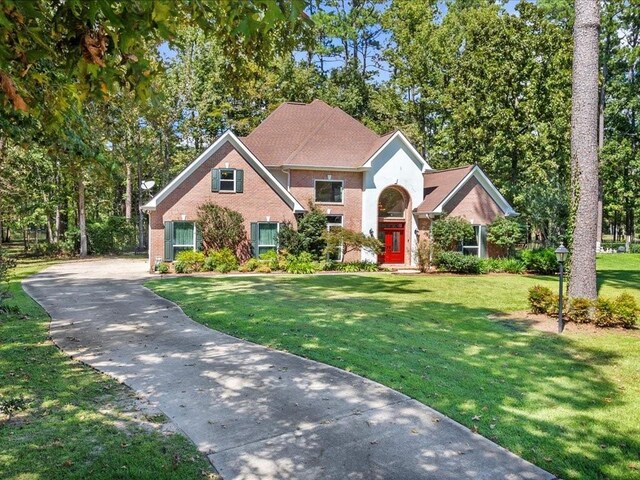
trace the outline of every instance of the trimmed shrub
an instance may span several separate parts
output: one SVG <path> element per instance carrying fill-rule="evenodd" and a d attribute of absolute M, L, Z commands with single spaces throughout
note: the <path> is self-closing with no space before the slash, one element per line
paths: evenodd
<path fill-rule="evenodd" d="M 205 251 L 216 250 L 227 248 L 233 251 L 238 251 L 241 245 L 246 239 L 246 232 L 244 226 L 244 217 L 237 211 L 209 202 L 201 205 L 198 210 L 196 223 L 201 232 L 202 236 L 203 247 Z"/>
<path fill-rule="evenodd" d="M 509 255 L 511 255 L 513 248 L 524 240 L 524 228 L 520 223 L 512 218 L 504 217 L 500 217 L 493 222 L 488 228 L 487 241 L 493 244 L 507 249 Z"/>
<path fill-rule="evenodd" d="M 595 319 L 594 322 L 597 326 L 606 327 L 614 327 L 618 326 L 626 328 L 631 328 L 637 323 L 640 316 L 640 309 L 634 297 L 628 293 L 624 293 L 614 299 L 605 297 L 598 298 L 596 305 Z"/>
<path fill-rule="evenodd" d="M 438 269 L 438 270 L 456 273 L 475 274 L 481 273 L 481 269 L 482 263 L 481 259 L 474 255 L 465 255 L 460 252 L 441 252 L 436 256 L 435 263 Z"/>
<path fill-rule="evenodd" d="M 540 313 L 549 314 L 557 312 L 557 295 L 554 294 L 550 288 L 540 285 L 535 285 L 528 290 L 528 300 L 532 313 Z"/>
<path fill-rule="evenodd" d="M 307 252 L 303 252 L 298 255 L 288 255 L 286 258 L 285 272 L 293 274 L 307 274 L 314 273 L 319 270 L 319 265 L 314 260 L 312 255 Z"/>
<path fill-rule="evenodd" d="M 163 262 L 158 265 L 157 268 L 158 273 L 162 274 L 166 274 L 169 273 L 170 269 L 170 267 L 168 263 Z"/>
<path fill-rule="evenodd" d="M 631 243 L 629 249 L 629 253 L 633 253 L 637 254 L 640 253 L 640 243 Z"/>
<path fill-rule="evenodd" d="M 487 258 L 481 260 L 481 273 L 503 273 L 520 274 L 525 271 L 525 267 L 522 261 L 514 258 Z"/>
<path fill-rule="evenodd" d="M 174 267 L 176 273 L 189 273 L 201 271 L 203 269 L 205 261 L 205 256 L 203 252 L 190 250 L 186 250 L 178 252 L 175 258 Z"/>
<path fill-rule="evenodd" d="M 558 262 L 557 262 L 554 249 L 550 248 L 544 248 L 546 249 L 523 250 L 520 254 L 520 258 L 523 263 L 526 270 L 532 273 L 547 274 L 555 274 L 558 270 Z"/>
<path fill-rule="evenodd" d="M 204 264 L 204 269 L 207 271 L 216 271 L 222 273 L 227 273 L 238 268 L 238 261 L 236 256 L 230 248 L 223 248 L 219 250 L 211 252 L 206 258 Z"/>
<path fill-rule="evenodd" d="M 424 238 L 421 238 L 418 242 L 415 254 L 418 267 L 423 274 L 429 271 L 431 266 L 432 251 L 433 249 L 430 241 L 428 237 Z"/>
<path fill-rule="evenodd" d="M 576 323 L 590 323 L 593 321 L 594 313 L 594 302 L 587 298 L 580 297 L 570 298 L 567 314 L 568 319 Z"/>

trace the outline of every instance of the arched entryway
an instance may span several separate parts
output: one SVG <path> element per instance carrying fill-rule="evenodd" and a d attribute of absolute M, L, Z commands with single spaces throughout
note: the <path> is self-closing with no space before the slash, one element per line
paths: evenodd
<path fill-rule="evenodd" d="M 409 195 L 403 188 L 396 186 L 391 186 L 384 189 L 380 195 L 378 202 L 378 237 L 384 246 L 382 251 L 378 257 L 378 262 L 386 264 L 405 264 L 407 260 L 407 241 L 409 238 L 407 235 L 407 223 L 408 225 L 407 213 L 410 201 Z"/>

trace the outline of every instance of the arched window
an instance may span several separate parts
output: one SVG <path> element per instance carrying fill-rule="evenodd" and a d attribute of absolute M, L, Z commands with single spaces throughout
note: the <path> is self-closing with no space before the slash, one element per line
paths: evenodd
<path fill-rule="evenodd" d="M 386 188 L 381 194 L 379 199 L 378 212 L 378 217 L 395 217 L 400 218 L 404 217 L 406 207 L 403 194 L 397 189 L 393 188 Z"/>

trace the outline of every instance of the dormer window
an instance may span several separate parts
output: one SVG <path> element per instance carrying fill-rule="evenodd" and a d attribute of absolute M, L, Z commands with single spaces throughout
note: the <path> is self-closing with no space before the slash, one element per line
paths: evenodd
<path fill-rule="evenodd" d="M 244 181 L 243 170 L 238 169 L 225 168 L 221 169 L 212 169 L 211 175 L 212 189 L 211 187 L 212 192 L 235 193 L 243 193 L 243 179 Z"/>
<path fill-rule="evenodd" d="M 330 203 L 343 204 L 343 187 L 344 182 L 341 180 L 315 180 L 315 203 Z"/>

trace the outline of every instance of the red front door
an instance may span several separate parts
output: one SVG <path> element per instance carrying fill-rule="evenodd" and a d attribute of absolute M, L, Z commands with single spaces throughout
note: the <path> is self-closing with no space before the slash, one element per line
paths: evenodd
<path fill-rule="evenodd" d="M 404 264 L 405 250 L 404 246 L 405 240 L 405 235 L 404 228 L 386 228 L 381 225 L 381 227 L 384 233 L 384 249 L 379 259 L 380 263 L 395 264 Z"/>

